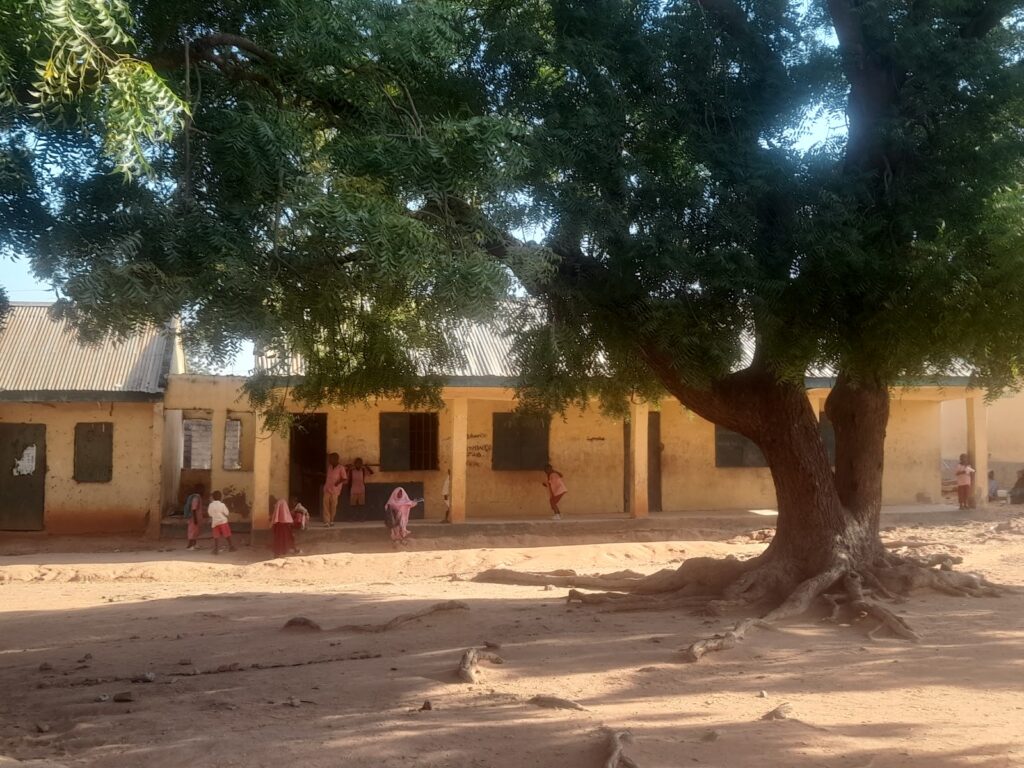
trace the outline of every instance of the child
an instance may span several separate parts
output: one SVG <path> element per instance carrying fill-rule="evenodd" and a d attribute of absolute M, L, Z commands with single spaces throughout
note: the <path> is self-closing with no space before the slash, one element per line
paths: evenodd
<path fill-rule="evenodd" d="M 194 487 L 194 491 L 186 498 L 184 506 L 184 516 L 187 522 L 187 550 L 196 550 L 197 542 L 204 519 L 203 510 L 203 495 L 206 488 L 200 484 Z"/>
<path fill-rule="evenodd" d="M 411 535 L 408 529 L 409 512 L 418 504 L 420 500 L 412 500 L 403 487 L 397 487 L 392 493 L 385 507 L 385 522 L 390 531 L 390 537 L 394 543 L 403 543 Z"/>
<path fill-rule="evenodd" d="M 959 506 L 959 510 L 964 510 L 969 509 L 970 494 L 974 475 L 976 470 L 970 466 L 967 454 L 961 454 L 955 471 Z"/>
<path fill-rule="evenodd" d="M 567 490 L 562 474 L 554 469 L 550 463 L 545 466 L 545 471 L 547 479 L 543 484 L 549 491 L 549 502 L 552 510 L 553 510 L 553 520 L 561 520 L 559 505 L 561 498 L 566 494 Z"/>
<path fill-rule="evenodd" d="M 296 548 L 293 533 L 294 521 L 287 502 L 283 499 L 278 499 L 271 519 L 272 537 L 272 549 L 275 557 L 281 557 L 287 554 L 296 552 Z"/>
<path fill-rule="evenodd" d="M 295 523 L 295 527 L 300 530 L 306 530 L 310 515 L 308 511 L 297 496 L 291 496 L 291 513 Z"/>
<path fill-rule="evenodd" d="M 333 452 L 328 455 L 328 467 L 323 492 L 323 510 L 322 514 L 325 527 L 333 527 L 339 499 L 344 485 L 347 479 L 345 467 L 340 464 L 340 457 L 338 453 Z"/>
<path fill-rule="evenodd" d="M 350 491 L 350 505 L 353 509 L 353 517 L 360 522 L 364 519 L 363 511 L 361 508 L 365 506 L 365 481 L 368 476 L 372 476 L 374 472 L 368 465 L 364 465 L 362 458 L 356 458 L 348 468 L 348 475 Z"/>
<path fill-rule="evenodd" d="M 227 507 L 222 501 L 222 495 L 220 491 L 213 491 L 212 500 L 208 506 L 207 513 L 211 522 L 213 537 L 213 554 L 217 555 L 220 551 L 220 539 L 226 539 L 229 550 L 233 552 L 237 550 L 232 541 L 230 527 L 228 521 L 229 511 Z"/>

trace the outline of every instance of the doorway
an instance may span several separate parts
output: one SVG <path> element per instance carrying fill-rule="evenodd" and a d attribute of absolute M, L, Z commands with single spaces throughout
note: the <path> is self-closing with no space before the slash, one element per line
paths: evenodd
<path fill-rule="evenodd" d="M 38 424 L 0 424 L 0 498 L 3 502 L 0 506 L 0 530 L 17 531 L 38 531 L 44 528 L 45 483 L 46 469 L 46 426 Z"/>
<path fill-rule="evenodd" d="M 326 476 L 327 436 L 327 415 L 322 413 L 296 414 L 290 431 L 289 466 L 289 495 L 300 499 L 301 503 L 309 510 L 311 516 L 321 515 L 322 491 Z"/>
<path fill-rule="evenodd" d="M 648 412 L 648 507 L 651 512 L 662 512 L 662 482 L 661 475 L 662 445 L 660 423 L 660 412 Z M 623 423 L 624 429 L 624 508 L 627 512 L 630 507 L 630 475 L 631 453 L 631 438 L 629 421 Z"/>

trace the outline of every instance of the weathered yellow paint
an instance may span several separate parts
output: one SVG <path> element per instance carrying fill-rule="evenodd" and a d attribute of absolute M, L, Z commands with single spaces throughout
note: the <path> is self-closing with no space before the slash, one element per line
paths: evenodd
<path fill-rule="evenodd" d="M 993 471 L 1000 488 L 1005 489 L 1011 488 L 1017 480 L 1017 472 L 1024 467 L 1024 392 L 1000 398 L 985 406 L 985 418 L 987 422 L 988 468 Z M 942 458 L 950 463 L 961 453 L 973 453 L 968 440 L 967 427 L 968 402 L 962 400 L 942 404 Z"/>
<path fill-rule="evenodd" d="M 251 490 L 252 505 L 251 512 L 251 524 L 253 530 L 266 530 L 270 528 L 270 510 L 273 493 L 272 486 L 273 478 L 272 471 L 273 463 L 275 459 L 274 442 L 271 434 L 262 429 L 256 436 L 254 450 L 253 473 L 252 471 L 253 482 Z M 286 497 L 287 489 L 276 497 L 279 498 Z"/>
<path fill-rule="evenodd" d="M 896 395 L 891 403 L 885 445 L 885 465 L 883 475 L 883 504 L 910 504 L 918 502 L 937 503 L 941 500 L 940 402 L 909 399 Z"/>
<path fill-rule="evenodd" d="M 154 449 L 158 450 L 163 437 L 154 431 L 154 418 L 158 406 L 150 403 L 15 403 L 0 403 L 0 422 L 42 424 L 46 426 L 46 474 L 44 512 L 44 528 L 51 534 L 144 532 L 152 510 L 160 505 L 159 473 L 154 479 Z M 113 422 L 113 464 L 112 481 L 105 483 L 78 483 L 74 478 L 74 444 L 75 424 L 86 422 Z"/>
<path fill-rule="evenodd" d="M 212 455 L 209 491 L 220 490 L 227 497 L 243 497 L 245 501 L 229 504 L 233 509 L 242 508 L 242 514 L 232 514 L 232 519 L 245 519 L 251 507 L 253 480 L 252 462 L 258 422 L 251 410 L 251 405 L 241 388 L 245 381 L 242 377 L 185 375 L 169 375 L 164 399 L 165 421 L 181 418 L 180 411 L 202 411 L 212 421 Z M 242 419 L 242 470 L 224 469 L 224 443 L 227 418 Z M 177 490 L 178 482 L 174 479 L 176 492 L 166 494 L 165 510 L 177 507 L 181 494 Z M 177 470 L 181 467 L 180 448 L 175 448 L 175 459 Z M 175 433 L 180 446 L 180 431 Z"/>
<path fill-rule="evenodd" d="M 428 519 L 442 519 L 445 510 L 441 494 L 446 470 L 453 469 L 452 495 L 454 512 L 458 485 L 455 456 L 465 454 L 465 513 L 467 519 L 541 518 L 550 515 L 542 472 L 492 470 L 493 414 L 513 411 L 515 403 L 510 390 L 493 388 L 446 388 L 446 406 L 439 415 L 439 469 L 427 471 L 379 472 L 379 415 L 384 412 L 404 410 L 399 402 L 380 402 L 321 410 L 327 414 L 328 452 L 337 451 L 346 463 L 359 456 L 378 471 L 371 481 L 392 483 L 423 482 Z M 774 486 L 767 468 L 716 468 L 713 426 L 669 399 L 661 403 L 663 508 L 668 511 L 767 508 L 775 506 Z M 552 419 L 549 446 L 552 464 L 565 475 L 568 493 L 562 505 L 564 515 L 623 514 L 626 483 L 639 483 L 634 493 L 647 493 L 646 476 L 627 478 L 623 423 L 594 409 L 574 410 Z M 939 395 L 925 400 L 920 389 L 901 393 L 894 399 L 886 444 L 884 503 L 898 504 L 939 498 Z M 214 473 L 232 477 L 262 511 L 253 521 L 258 529 L 267 526 L 270 500 L 289 494 L 289 436 L 276 434 L 254 444 L 254 472 L 222 473 L 223 444 L 214 445 Z M 226 418 L 231 411 L 247 412 L 248 404 L 238 391 L 243 380 L 224 377 L 171 377 L 166 409 L 206 408 Z M 808 393 L 813 409 L 822 410 L 827 390 Z M 637 430 L 632 444 L 646 452 L 647 438 Z M 459 411 L 464 405 L 466 429 L 462 430 Z M 302 405 L 289 402 L 288 407 L 299 413 Z M 646 428 L 646 418 L 634 421 Z M 265 484 L 252 483 L 262 476 Z"/>
<path fill-rule="evenodd" d="M 450 522 L 455 523 L 465 522 L 467 511 L 467 478 L 469 413 L 468 400 L 464 398 L 456 398 L 449 403 L 452 424 L 451 429 L 450 486 L 449 498 L 450 510 Z"/>

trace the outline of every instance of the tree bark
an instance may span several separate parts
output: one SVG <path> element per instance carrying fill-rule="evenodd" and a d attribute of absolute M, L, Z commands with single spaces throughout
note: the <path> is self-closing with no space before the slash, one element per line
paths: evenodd
<path fill-rule="evenodd" d="M 826 414 L 834 427 L 836 445 L 835 468 L 835 486 L 840 502 L 850 515 L 877 535 L 879 529 L 884 459 L 884 444 L 890 409 L 889 389 L 879 382 L 854 382 L 847 374 L 840 374 L 825 403 Z"/>

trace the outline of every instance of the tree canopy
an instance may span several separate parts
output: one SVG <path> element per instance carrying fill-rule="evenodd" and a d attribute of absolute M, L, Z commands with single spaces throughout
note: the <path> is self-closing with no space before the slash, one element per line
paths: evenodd
<path fill-rule="evenodd" d="M 706 389 L 746 364 L 743 342 L 753 340 L 756 364 L 780 380 L 800 380 L 809 364 L 828 364 L 857 380 L 888 384 L 964 362 L 994 388 L 1017 382 L 1024 330 L 1024 259 L 1021 248 L 1022 3 L 996 0 L 745 2 L 734 0 L 423 1 L 149 0 L 108 5 L 75 0 L 45 0 L 8 9 L 2 38 L 5 238 L 69 299 L 66 309 L 87 332 L 122 331 L 180 314 L 186 335 L 214 357 L 228 355 L 243 337 L 307 365 L 299 393 L 314 403 L 402 392 L 412 403 L 436 396 L 440 373 L 460 354 L 452 330 L 462 318 L 488 319 L 523 292 L 533 297 L 516 346 L 525 396 L 553 409 L 603 393 L 611 404 L 632 391 Z M 806 133 L 830 118 L 846 127 L 811 141 Z M 70 121 L 68 103 L 85 95 L 87 105 Z"/>

